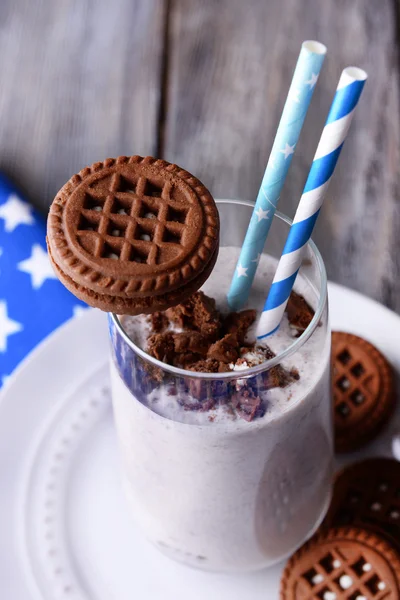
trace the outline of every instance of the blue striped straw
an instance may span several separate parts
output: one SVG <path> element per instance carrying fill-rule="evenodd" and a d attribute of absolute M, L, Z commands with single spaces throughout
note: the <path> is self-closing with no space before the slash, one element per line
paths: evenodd
<path fill-rule="evenodd" d="M 362 70 L 355 67 L 349 67 L 343 70 L 338 85 L 323 132 L 291 227 L 286 242 L 276 273 L 257 327 L 257 338 L 260 339 L 268 336 L 278 329 L 289 297 L 302 261 L 306 245 L 310 238 L 339 156 L 349 129 L 354 112 L 368 75 Z"/>
<path fill-rule="evenodd" d="M 248 228 L 228 294 L 228 302 L 231 310 L 239 310 L 247 300 L 269 230 L 294 152 L 326 53 L 326 46 L 316 41 L 304 41 L 302 46 L 278 128 L 271 152 Z"/>

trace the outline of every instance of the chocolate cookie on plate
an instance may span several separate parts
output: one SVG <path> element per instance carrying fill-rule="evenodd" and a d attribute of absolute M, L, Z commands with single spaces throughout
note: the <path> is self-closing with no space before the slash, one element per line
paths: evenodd
<path fill-rule="evenodd" d="M 298 550 L 288 562 L 281 579 L 280 600 L 400 600 L 400 557 L 386 539 L 375 533 L 352 527 L 329 530 L 315 536 Z"/>
<path fill-rule="evenodd" d="M 379 457 L 364 460 L 346 467 L 337 476 L 335 480 L 332 501 L 326 517 L 322 525 L 322 529 L 346 525 L 350 525 L 369 529 L 385 535 L 400 551 L 400 464 L 397 460 Z"/>
<path fill-rule="evenodd" d="M 353 451 L 359 449 L 373 439 L 381 430 L 392 414 L 395 404 L 394 379 L 392 367 L 382 353 L 370 343 L 362 338 L 352 334 L 334 331 L 332 336 L 333 384 L 335 440 L 335 450 L 340 453 Z"/>

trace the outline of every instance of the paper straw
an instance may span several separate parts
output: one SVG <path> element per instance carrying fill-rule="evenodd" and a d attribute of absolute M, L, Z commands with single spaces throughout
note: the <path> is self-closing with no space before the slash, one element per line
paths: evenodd
<path fill-rule="evenodd" d="M 342 72 L 338 85 L 323 132 L 291 227 L 286 242 L 276 273 L 257 327 L 257 337 L 260 339 L 272 334 L 279 326 L 296 277 L 301 265 L 306 245 L 310 238 L 340 153 L 347 135 L 354 112 L 368 75 L 362 70 L 355 67 L 348 67 Z"/>
<path fill-rule="evenodd" d="M 277 205 L 304 121 L 327 50 L 324 45 L 316 41 L 304 41 L 302 46 L 281 118 L 250 222 L 248 228 L 228 294 L 228 302 L 231 310 L 238 310 L 245 304 L 250 290 Z"/>

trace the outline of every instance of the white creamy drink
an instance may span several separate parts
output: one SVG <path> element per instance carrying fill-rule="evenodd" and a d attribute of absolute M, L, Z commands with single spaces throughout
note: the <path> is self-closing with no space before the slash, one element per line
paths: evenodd
<path fill-rule="evenodd" d="M 111 368 L 114 411 L 124 467 L 126 491 L 136 519 L 148 538 L 167 554 L 190 565 L 210 570 L 245 571 L 263 568 L 289 554 L 309 536 L 323 517 L 330 500 L 333 456 L 330 390 L 330 338 L 326 308 L 318 325 L 298 339 L 285 314 L 280 329 L 264 342 L 278 356 L 297 341 L 297 349 L 281 359 L 257 366 L 261 355 L 256 351 L 244 352 L 241 360 L 228 366 L 226 373 L 181 372 L 165 365 L 168 384 L 159 378 L 160 369 L 148 376 L 142 357 L 122 337 L 115 324 L 111 322 L 111 337 L 114 355 Z M 239 247 L 222 247 L 213 273 L 201 290 L 216 300 L 220 312 L 227 312 L 226 295 L 239 254 Z M 276 268 L 276 260 L 267 255 L 262 255 L 247 308 L 261 309 Z M 231 407 L 228 395 L 244 393 L 255 389 L 262 407 L 252 420 L 247 420 Z M 141 317 L 123 317 L 122 325 L 135 345 L 144 349 L 150 328 L 148 318 Z M 315 311 L 319 299 L 316 291 L 304 277 L 298 276 L 295 289 Z M 284 387 L 263 384 L 277 361 L 287 373 L 297 373 Z M 193 409 L 178 400 L 183 385 L 187 396 L 193 390 L 203 390 L 211 402 L 200 409 L 198 399 L 193 400 Z M 160 363 L 149 358 L 150 367 Z"/>

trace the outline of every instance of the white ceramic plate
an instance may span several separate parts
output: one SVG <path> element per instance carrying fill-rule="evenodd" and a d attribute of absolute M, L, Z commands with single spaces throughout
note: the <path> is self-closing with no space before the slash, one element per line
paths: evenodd
<path fill-rule="evenodd" d="M 130 517 L 121 492 L 119 469 L 108 387 L 107 359 L 108 347 L 106 318 L 101 312 L 88 311 L 83 316 L 68 323 L 57 331 L 28 357 L 12 378 L 0 396 L 0 565 L 1 597 L 7 600 L 194 600 L 214 599 L 223 600 L 273 600 L 278 598 L 279 576 L 283 565 L 251 575 L 233 576 L 204 573 L 177 564 L 161 555 L 141 537 Z M 378 345 L 400 373 L 400 317 L 375 302 L 342 287 L 329 284 L 332 327 L 362 335 Z M 362 454 L 390 454 L 392 434 L 400 427 L 399 411 L 386 432 Z"/>

